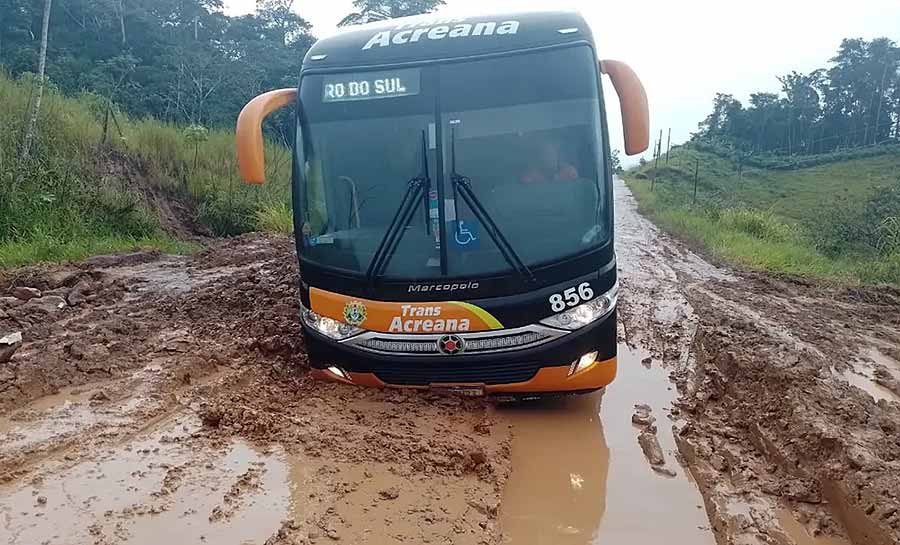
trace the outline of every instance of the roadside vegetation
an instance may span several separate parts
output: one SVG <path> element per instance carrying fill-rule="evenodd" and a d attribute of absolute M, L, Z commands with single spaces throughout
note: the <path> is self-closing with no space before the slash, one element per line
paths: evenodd
<path fill-rule="evenodd" d="M 789 171 L 752 169 L 741 169 L 737 163 L 687 144 L 674 149 L 667 166 L 662 158 L 658 170 L 652 162 L 626 173 L 625 177 L 643 212 L 649 215 L 662 227 L 708 251 L 716 257 L 745 268 L 857 283 L 900 283 L 900 149 L 891 145 L 881 148 L 881 155 Z M 699 164 L 695 198 L 694 193 L 694 174 Z"/>
<path fill-rule="evenodd" d="M 803 74 L 795 71 L 776 78 L 781 85 L 779 92 L 752 92 L 746 105 L 725 92 L 716 94 L 711 113 L 703 120 L 689 143 L 665 154 L 659 141 L 652 160 L 625 175 L 642 209 L 663 226 L 725 260 L 753 269 L 864 283 L 900 283 L 900 47 L 889 38 L 843 40 L 828 66 Z"/>
<path fill-rule="evenodd" d="M 63 97 L 51 83 L 47 85 L 30 158 L 23 161 L 18 152 L 26 120 L 27 105 L 33 89 L 33 78 L 27 75 L 15 81 L 0 72 L 0 119 L 4 119 L 4 130 L 0 132 L 0 267 L 11 267 L 33 262 L 76 259 L 92 254 L 148 247 L 174 252 L 191 250 L 196 235 L 233 235 L 262 228 L 283 230 L 291 224 L 275 219 L 289 214 L 289 152 L 282 146 L 268 145 L 269 183 L 259 187 L 246 186 L 238 179 L 232 131 L 179 126 L 150 119 L 133 119 L 114 109 L 115 121 L 105 122 L 107 101 L 89 92 L 73 98 Z M 104 144 L 104 123 L 108 134 Z"/>

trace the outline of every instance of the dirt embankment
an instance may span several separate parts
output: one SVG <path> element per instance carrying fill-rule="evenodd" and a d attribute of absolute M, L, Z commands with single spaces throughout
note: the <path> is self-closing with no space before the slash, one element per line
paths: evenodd
<path fill-rule="evenodd" d="M 97 146 L 93 159 L 93 169 L 100 184 L 118 191 L 131 194 L 142 207 L 159 221 L 160 226 L 167 235 L 175 239 L 187 241 L 205 240 L 214 235 L 208 227 L 197 221 L 198 200 L 176 181 L 159 179 L 162 175 L 146 161 L 137 156 L 124 153 L 112 147 Z"/>
<path fill-rule="evenodd" d="M 220 243 L 193 258 L 140 254 L 96 259 L 77 265 L 19 270 L 0 281 L 0 331 L 22 332 L 21 346 L 0 369 L 0 434 L 6 441 L 0 452 L 0 490 L 11 544 L 69 534 L 76 542 L 122 542 L 165 536 L 165 525 L 147 527 L 146 516 L 177 512 L 185 501 L 196 503 L 174 527 L 200 528 L 204 538 L 229 525 L 236 536 L 273 543 L 309 543 L 317 540 L 442 542 L 449 535 L 455 543 L 497 542 L 499 532 L 496 522 L 501 490 L 509 471 L 509 430 L 485 403 L 413 393 L 356 389 L 309 380 L 299 327 L 296 260 L 289 239 L 248 236 Z M 84 508 L 73 491 L 86 486 L 88 473 L 109 478 L 121 472 L 113 459 L 132 459 L 137 472 L 124 476 L 123 503 L 103 510 Z M 251 507 L 281 495 L 287 498 L 274 508 L 278 521 L 250 520 Z M 210 475 L 229 461 L 248 465 L 236 474 Z M 29 302 L 13 296 L 16 286 L 34 288 Z M 47 514 L 49 524 L 37 527 L 28 519 Z M 16 496 L 25 486 L 34 495 Z M 199 488 L 205 480 L 222 485 Z"/>

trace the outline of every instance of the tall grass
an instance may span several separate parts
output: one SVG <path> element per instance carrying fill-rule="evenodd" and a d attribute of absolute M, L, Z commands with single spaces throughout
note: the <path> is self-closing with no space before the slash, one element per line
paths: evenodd
<path fill-rule="evenodd" d="M 64 97 L 50 84 L 42 104 L 33 156 L 28 162 L 21 162 L 19 153 L 29 101 L 33 93 L 33 79 L 28 76 L 13 81 L 0 71 L 0 258 L 0 267 L 14 266 L 36 261 L 76 259 L 96 252 L 155 246 L 169 251 L 190 249 L 190 245 L 174 243 L 167 235 L 144 194 L 149 189 L 179 200 L 193 213 L 192 222 L 199 222 L 216 235 L 232 235 L 269 226 L 259 221 L 270 208 L 281 214 L 290 202 L 290 152 L 283 146 L 267 145 L 268 185 L 248 187 L 238 179 L 233 132 L 224 130 L 206 131 L 199 140 L 184 128 L 150 119 L 131 119 L 118 111 L 115 116 L 122 133 L 110 122 L 107 143 L 102 143 L 106 100 L 90 93 L 77 97 Z"/>
<path fill-rule="evenodd" d="M 722 208 L 711 206 L 674 205 L 650 190 L 648 181 L 631 179 L 629 183 L 642 211 L 654 219 L 661 227 L 690 242 L 703 248 L 716 258 L 747 269 L 760 270 L 776 273 L 784 273 L 849 283 L 900 283 L 900 252 L 887 255 L 862 257 L 854 255 L 830 256 L 817 249 L 812 237 L 802 228 L 779 218 L 770 211 L 744 208 Z"/>
<path fill-rule="evenodd" d="M 256 224 L 259 229 L 263 231 L 285 234 L 292 234 L 294 230 L 293 219 L 293 214 L 291 208 L 286 204 L 280 203 L 257 210 L 256 215 Z"/>

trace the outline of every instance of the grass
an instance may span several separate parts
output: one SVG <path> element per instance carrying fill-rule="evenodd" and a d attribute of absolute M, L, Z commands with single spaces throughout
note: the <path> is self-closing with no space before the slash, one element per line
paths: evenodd
<path fill-rule="evenodd" d="M 668 166 L 662 161 L 657 172 L 651 162 L 630 173 L 630 178 L 652 177 L 656 172 L 659 176 L 657 185 L 671 203 L 689 204 L 692 199 L 694 169 L 699 159 L 698 203 L 714 202 L 769 210 L 786 221 L 806 224 L 815 223 L 824 207 L 840 206 L 859 209 L 879 190 L 896 183 L 900 174 L 900 154 L 887 154 L 877 157 L 853 160 L 791 171 L 770 171 L 748 168 L 739 177 L 737 164 L 718 156 L 683 146 L 674 149 Z"/>
<path fill-rule="evenodd" d="M 286 204 L 275 204 L 256 211 L 256 223 L 260 230 L 270 232 L 285 234 L 292 234 L 294 230 L 292 209 Z"/>
<path fill-rule="evenodd" d="M 900 159 L 896 154 L 831 164 L 793 171 L 772 171 L 746 170 L 742 179 L 737 172 L 737 166 L 721 157 L 686 147 L 676 149 L 667 166 L 656 169 L 649 163 L 626 174 L 626 181 L 637 199 L 640 209 L 665 229 L 704 249 L 715 257 L 743 268 L 798 275 L 849 283 L 900 283 L 900 246 L 895 241 L 896 212 L 900 207 Z M 696 204 L 693 198 L 693 175 L 698 159 L 700 164 Z"/>
<path fill-rule="evenodd" d="M 216 235 L 227 236 L 264 228 L 285 233 L 284 216 L 290 216 L 290 151 L 282 146 L 267 144 L 267 185 L 247 186 L 238 179 L 233 131 L 180 127 L 150 119 L 131 119 L 117 111 L 116 116 L 121 135 L 113 122 L 109 124 L 109 139 L 102 143 L 106 100 L 90 93 L 75 97 L 62 96 L 50 84 L 43 101 L 32 158 L 24 163 L 19 157 L 33 81 L 28 77 L 13 81 L 0 72 L 0 172 L 0 267 L 11 267 L 35 262 L 78 259 L 92 254 L 148 247 L 177 252 L 188 251 L 192 246 L 171 239 L 148 195 L 181 201 L 179 209 L 191 211 L 186 223 L 199 222 Z"/>

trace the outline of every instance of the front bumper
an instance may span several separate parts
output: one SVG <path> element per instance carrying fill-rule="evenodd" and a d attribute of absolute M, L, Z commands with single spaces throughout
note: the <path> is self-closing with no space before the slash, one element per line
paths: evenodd
<path fill-rule="evenodd" d="M 481 388 L 485 393 L 514 394 L 591 391 L 604 387 L 613 381 L 616 375 L 616 311 L 605 318 L 580 330 L 536 347 L 479 355 L 437 356 L 390 355 L 367 352 L 334 342 L 304 327 L 310 364 L 316 376 L 334 380 L 343 380 L 325 369 L 332 367 L 340 369 L 349 379 L 343 381 L 363 386 L 419 388 L 473 386 Z M 580 372 L 569 375 L 571 363 L 582 355 L 594 351 L 598 352 L 595 364 Z"/>
<path fill-rule="evenodd" d="M 335 381 L 362 386 L 381 388 L 387 387 L 421 389 L 440 388 L 464 388 L 474 386 L 483 387 L 484 394 L 513 394 L 517 395 L 559 393 L 582 393 L 598 390 L 613 382 L 617 373 L 617 357 L 599 361 L 589 369 L 569 376 L 569 366 L 542 367 L 533 378 L 524 382 L 506 384 L 486 385 L 479 383 L 433 383 L 426 386 L 388 384 L 381 380 L 373 373 L 358 373 L 348 372 L 349 380 L 343 380 L 326 370 L 313 368 L 313 376 L 319 379 Z"/>

